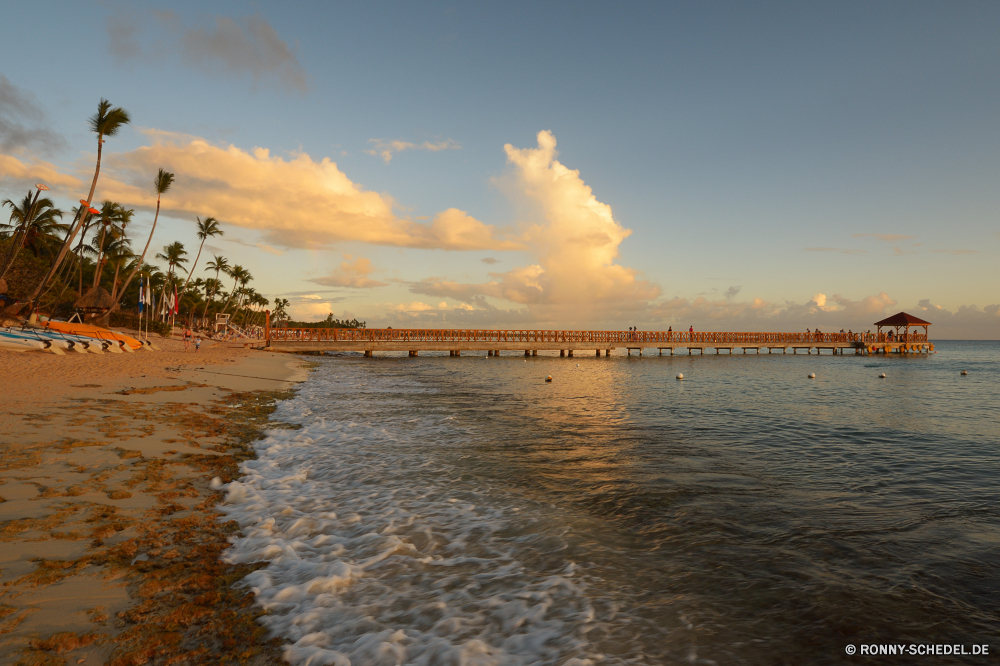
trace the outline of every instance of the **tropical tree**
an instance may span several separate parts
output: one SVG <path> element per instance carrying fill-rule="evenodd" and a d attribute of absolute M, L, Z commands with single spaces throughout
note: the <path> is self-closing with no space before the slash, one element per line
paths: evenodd
<path fill-rule="evenodd" d="M 274 309 L 272 313 L 272 317 L 275 322 L 278 323 L 288 318 L 287 309 L 289 305 L 289 299 L 276 298 L 274 302 Z"/>
<path fill-rule="evenodd" d="M 217 219 L 211 217 L 207 217 L 204 221 L 197 217 L 197 224 L 198 228 L 197 235 L 201 241 L 199 249 L 184 286 L 185 290 L 193 274 L 198 262 L 203 247 L 206 239 L 211 237 L 224 235 L 224 232 L 219 228 Z"/>
<path fill-rule="evenodd" d="M 46 198 L 37 199 L 29 192 L 20 203 L 8 199 L 0 203 L 2 207 L 10 206 L 11 212 L 8 224 L 0 224 L 0 229 L 10 230 L 0 232 L 0 237 L 9 239 L 10 243 L 3 265 L 0 269 L 0 278 L 4 275 L 15 260 L 20 250 L 26 246 L 36 257 L 44 250 L 52 254 L 60 241 L 55 234 L 60 231 L 64 232 L 68 227 L 57 221 L 62 218 L 63 212 L 55 208 L 51 199 Z"/>
<path fill-rule="evenodd" d="M 180 268 L 180 270 L 186 270 L 180 265 L 187 263 L 186 255 L 187 253 L 182 243 L 175 242 L 164 247 L 164 252 L 156 254 L 155 259 L 168 262 L 167 280 L 164 284 L 160 299 L 162 303 L 166 293 L 168 282 L 173 282 L 174 268 Z M 177 286 L 175 283 L 170 286 Z"/>
<path fill-rule="evenodd" d="M 128 246 L 128 239 L 123 237 L 115 247 L 106 253 L 106 265 L 114 271 L 112 279 L 111 290 L 112 294 L 117 294 L 119 285 L 119 276 L 125 273 L 137 263 L 137 258 Z"/>
<path fill-rule="evenodd" d="M 154 180 L 154 187 L 157 193 L 157 205 L 153 224 L 147 242 L 134 270 L 125 281 L 122 290 L 122 294 L 126 290 L 133 279 L 138 272 L 143 263 L 156 227 L 161 204 L 161 198 L 164 193 L 170 189 L 175 177 L 173 173 L 167 172 L 164 169 L 160 168 L 157 176 Z M 117 308 L 118 300 L 115 300 Z"/>
<path fill-rule="evenodd" d="M 243 276 L 249 273 L 240 265 L 234 265 L 226 271 L 228 275 L 234 279 L 234 286 L 222 311 L 224 313 L 227 311 L 233 296 L 237 294 L 237 288 Z"/>
<path fill-rule="evenodd" d="M 206 270 L 213 270 L 217 273 L 213 284 L 211 293 L 206 301 L 202 315 L 202 319 L 206 318 L 208 308 L 218 289 L 221 284 L 219 277 L 220 272 L 226 272 L 228 276 L 229 264 L 226 258 L 219 255 L 215 255 L 213 260 L 207 264 Z"/>
<path fill-rule="evenodd" d="M 234 317 L 241 309 L 245 305 L 246 301 L 253 289 L 247 289 L 246 284 L 254 279 L 248 270 L 243 270 L 239 277 L 240 283 L 239 293 L 237 297 L 237 304 L 234 310 Z M 245 315 L 243 318 L 245 324 Z"/>
<path fill-rule="evenodd" d="M 72 223 L 58 255 L 46 275 L 36 288 L 30 298 L 33 308 L 37 305 L 37 301 L 46 285 L 59 268 L 77 233 L 87 218 L 89 208 L 94 194 L 100 171 L 104 138 L 116 135 L 121 128 L 130 123 L 129 114 L 123 109 L 119 107 L 112 107 L 109 101 L 102 98 L 99 103 L 97 113 L 89 119 L 91 131 L 97 135 L 97 161 L 90 191 L 86 200 L 86 205 L 80 207 L 77 219 Z"/>
<path fill-rule="evenodd" d="M 123 247 L 127 248 L 130 243 L 125 235 L 124 230 L 134 214 L 134 210 L 125 208 L 116 202 L 105 200 L 102 206 L 100 219 L 101 227 L 100 235 L 94 238 L 92 244 L 97 253 L 97 262 L 92 287 L 98 287 L 102 278 L 106 256 L 109 251 L 118 251 Z"/>

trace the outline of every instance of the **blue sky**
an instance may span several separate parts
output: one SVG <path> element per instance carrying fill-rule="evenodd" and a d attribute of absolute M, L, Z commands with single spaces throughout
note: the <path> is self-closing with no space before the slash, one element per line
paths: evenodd
<path fill-rule="evenodd" d="M 194 216 L 216 215 L 228 233 L 214 248 L 250 269 L 264 295 L 290 297 L 300 318 L 350 314 L 374 325 L 659 328 L 778 330 L 858 328 L 901 308 L 939 323 L 950 337 L 1000 337 L 996 268 L 1000 239 L 1000 126 L 1000 6 L 995 3 L 700 3 L 499 5 L 464 3 L 103 3 L 15 5 L 3 10 L 9 25 L 40 24 L 42 30 L 13 31 L 0 46 L 5 84 L 0 104 L 6 169 L 0 169 L 4 199 L 47 172 L 90 183 L 95 145 L 85 123 L 101 96 L 130 111 L 134 124 L 104 146 L 109 159 L 96 193 L 136 206 L 140 223 L 151 221 L 148 186 L 159 164 L 179 175 L 153 247 L 180 240 L 194 247 Z M 68 179 L 53 191 L 66 207 L 81 195 Z"/>

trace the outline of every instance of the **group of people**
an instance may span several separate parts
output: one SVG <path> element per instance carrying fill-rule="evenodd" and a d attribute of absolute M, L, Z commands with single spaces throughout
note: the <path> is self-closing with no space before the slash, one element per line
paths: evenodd
<path fill-rule="evenodd" d="M 188 351 L 193 340 L 196 352 L 200 350 L 202 339 L 200 335 L 195 335 L 188 326 L 184 328 L 183 337 L 185 351 Z"/>
<path fill-rule="evenodd" d="M 629 327 L 626 337 L 626 341 L 635 341 L 639 340 L 638 331 L 638 327 Z M 667 331 L 668 335 L 668 340 L 672 339 L 672 326 L 670 326 Z M 693 325 L 689 327 L 689 333 L 692 334 L 694 333 Z"/>

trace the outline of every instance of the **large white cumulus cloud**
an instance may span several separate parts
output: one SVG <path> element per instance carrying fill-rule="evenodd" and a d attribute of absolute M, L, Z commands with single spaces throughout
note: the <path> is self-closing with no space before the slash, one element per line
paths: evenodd
<path fill-rule="evenodd" d="M 233 145 L 219 146 L 199 138 L 149 130 L 151 145 L 106 157 L 107 175 L 102 177 L 100 196 L 131 206 L 151 208 L 157 204 L 151 182 L 159 167 L 177 174 L 177 181 L 162 201 L 165 212 L 214 217 L 231 224 L 264 231 L 270 243 L 288 247 L 319 247 L 335 241 L 359 241 L 373 244 L 450 250 L 517 249 L 520 244 L 500 238 L 496 229 L 459 210 L 450 208 L 438 214 L 430 225 L 396 216 L 391 196 L 367 190 L 352 181 L 329 157 L 317 161 L 302 151 L 286 158 L 272 155 L 265 147 L 247 151 Z"/>
<path fill-rule="evenodd" d="M 508 144 L 504 147 L 508 162 L 513 167 L 514 191 L 536 218 L 527 223 L 520 237 L 526 250 L 535 256 L 536 263 L 503 273 L 493 273 L 490 283 L 466 284 L 445 280 L 429 279 L 413 284 L 410 289 L 415 293 L 455 298 L 469 303 L 484 295 L 534 307 L 599 305 L 607 303 L 642 303 L 659 296 L 659 288 L 638 276 L 637 271 L 615 263 L 620 245 L 631 233 L 614 219 L 610 206 L 598 200 L 576 170 L 569 169 L 557 160 L 556 139 L 550 131 L 542 131 L 537 134 L 538 147 L 521 149 Z"/>

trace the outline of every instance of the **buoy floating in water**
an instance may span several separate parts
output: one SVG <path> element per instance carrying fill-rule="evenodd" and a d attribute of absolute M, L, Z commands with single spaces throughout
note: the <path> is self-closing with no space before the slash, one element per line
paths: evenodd
<path fill-rule="evenodd" d="M 684 379 L 684 375 L 682 373 L 678 373 L 676 377 L 677 380 L 682 380 Z"/>
<path fill-rule="evenodd" d="M 886 378 L 886 374 L 885 373 L 881 373 L 879 376 L 879 378 Z"/>
<path fill-rule="evenodd" d="M 816 374 L 814 373 L 810 373 L 808 376 L 808 378 L 815 378 L 816 376 Z"/>
<path fill-rule="evenodd" d="M 552 376 L 550 375 L 548 375 L 545 380 L 547 382 L 552 382 Z"/>
<path fill-rule="evenodd" d="M 962 370 L 960 374 L 964 376 L 967 375 L 968 375 L 968 371 L 966 370 Z"/>

